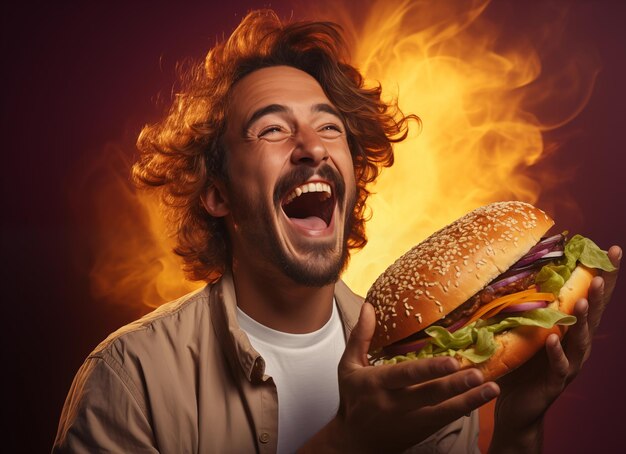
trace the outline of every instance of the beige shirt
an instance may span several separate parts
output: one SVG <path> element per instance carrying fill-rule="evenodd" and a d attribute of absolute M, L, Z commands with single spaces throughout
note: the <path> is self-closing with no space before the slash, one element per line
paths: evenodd
<path fill-rule="evenodd" d="M 74 378 L 62 412 L 53 452 L 91 453 L 96 452 L 141 453 L 275 453 L 277 444 L 278 409 L 277 392 L 272 378 L 264 374 L 264 360 L 252 347 L 246 335 L 238 326 L 235 294 L 231 275 L 225 275 L 220 281 L 162 306 L 153 312 L 113 333 L 90 354 Z M 477 416 L 459 419 L 415 448 L 412 452 L 473 452 L 477 443 L 478 429 Z M 347 339 L 357 319 L 362 299 L 350 291 L 342 281 L 335 285 L 335 294 Z"/>

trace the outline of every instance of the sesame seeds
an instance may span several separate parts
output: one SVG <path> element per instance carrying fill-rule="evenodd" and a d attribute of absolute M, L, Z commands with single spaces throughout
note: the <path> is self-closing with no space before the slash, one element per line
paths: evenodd
<path fill-rule="evenodd" d="M 513 263 L 502 263 L 502 256 L 533 241 L 530 237 L 540 237 L 550 226 L 538 225 L 542 217 L 551 222 L 542 211 L 522 202 L 500 202 L 476 209 L 440 230 L 395 261 L 376 281 L 369 290 L 366 300 L 374 305 L 376 311 L 377 325 L 374 341 L 380 344 L 387 335 L 392 342 L 414 332 L 418 325 L 429 325 L 450 312 L 459 304 L 471 296 Z M 533 229 L 545 229 L 538 234 Z M 401 334 L 391 332 L 397 328 Z"/>

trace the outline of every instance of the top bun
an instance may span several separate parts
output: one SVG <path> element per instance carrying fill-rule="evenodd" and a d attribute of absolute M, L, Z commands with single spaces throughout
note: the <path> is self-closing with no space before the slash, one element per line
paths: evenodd
<path fill-rule="evenodd" d="M 379 276 L 367 293 L 365 301 L 371 303 L 375 308 L 377 323 L 370 350 L 374 352 L 423 329 L 443 318 L 512 266 L 533 247 L 555 222 L 545 212 L 527 203 L 519 202 L 498 202 L 476 209 L 438 231 L 400 257 Z"/>

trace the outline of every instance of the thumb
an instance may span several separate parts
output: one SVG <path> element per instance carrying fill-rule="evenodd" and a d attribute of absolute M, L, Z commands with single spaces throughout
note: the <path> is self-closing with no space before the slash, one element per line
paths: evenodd
<path fill-rule="evenodd" d="M 375 326 L 375 313 L 372 305 L 368 303 L 364 303 L 361 308 L 359 318 L 347 342 L 345 351 L 341 360 L 340 366 L 352 368 L 365 367 L 369 365 L 367 355 L 374 332 Z"/>

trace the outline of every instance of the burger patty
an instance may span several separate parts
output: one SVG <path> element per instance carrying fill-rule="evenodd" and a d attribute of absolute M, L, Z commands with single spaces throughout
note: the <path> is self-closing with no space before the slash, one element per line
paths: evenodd
<path fill-rule="evenodd" d="M 438 322 L 435 323 L 431 326 L 441 326 L 446 328 L 454 324 L 458 321 L 469 317 L 474 313 L 482 306 L 489 303 L 495 299 L 508 294 L 519 292 L 525 290 L 530 286 L 534 284 L 538 271 L 535 271 L 526 277 L 508 284 L 495 290 L 489 285 L 469 299 Z"/>

